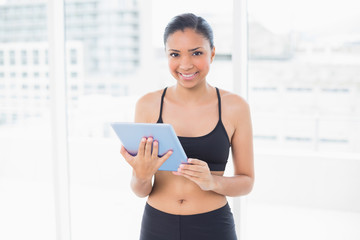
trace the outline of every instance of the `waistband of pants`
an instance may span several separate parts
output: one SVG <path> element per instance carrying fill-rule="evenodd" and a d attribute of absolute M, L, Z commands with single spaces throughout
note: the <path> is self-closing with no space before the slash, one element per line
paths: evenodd
<path fill-rule="evenodd" d="M 205 216 L 211 216 L 221 214 L 224 212 L 230 211 L 230 207 L 228 203 L 228 202 L 222 207 L 219 208 L 211 211 L 197 214 L 191 214 L 185 215 L 177 214 L 173 214 L 165 212 L 164 212 L 153 207 L 146 202 L 145 211 L 148 211 L 153 214 L 163 215 L 164 216 L 166 215 L 170 217 L 171 216 L 179 216 L 186 217 Z"/>

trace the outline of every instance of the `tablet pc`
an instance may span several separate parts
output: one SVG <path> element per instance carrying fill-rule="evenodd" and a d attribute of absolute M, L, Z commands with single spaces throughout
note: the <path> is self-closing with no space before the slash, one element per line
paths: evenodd
<path fill-rule="evenodd" d="M 187 157 L 178 138 L 175 133 L 173 127 L 169 124 L 137 123 L 132 123 L 118 122 L 110 124 L 117 135 L 123 145 L 129 153 L 135 156 L 137 153 L 140 142 L 143 137 L 153 137 L 153 139 L 158 141 L 159 145 L 159 156 L 161 156 L 168 152 L 169 150 L 173 151 L 172 155 L 162 164 L 158 170 L 165 171 L 177 171 L 179 165 L 183 162 L 187 162 Z"/>

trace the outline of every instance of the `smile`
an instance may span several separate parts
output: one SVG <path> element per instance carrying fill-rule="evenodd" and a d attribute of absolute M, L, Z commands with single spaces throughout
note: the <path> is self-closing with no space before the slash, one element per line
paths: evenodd
<path fill-rule="evenodd" d="M 179 74 L 182 78 L 186 80 L 190 80 L 194 78 L 198 73 L 199 72 L 197 72 L 190 74 L 184 74 L 179 72 Z"/>

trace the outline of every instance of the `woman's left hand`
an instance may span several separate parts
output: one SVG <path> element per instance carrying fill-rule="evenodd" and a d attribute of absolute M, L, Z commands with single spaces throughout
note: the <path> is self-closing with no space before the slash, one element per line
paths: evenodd
<path fill-rule="evenodd" d="M 215 183 L 213 175 L 211 173 L 207 163 L 203 161 L 197 159 L 189 158 L 187 163 L 181 164 L 177 172 L 173 172 L 173 174 L 183 176 L 197 184 L 202 190 L 206 191 L 213 190 L 215 186 Z"/>

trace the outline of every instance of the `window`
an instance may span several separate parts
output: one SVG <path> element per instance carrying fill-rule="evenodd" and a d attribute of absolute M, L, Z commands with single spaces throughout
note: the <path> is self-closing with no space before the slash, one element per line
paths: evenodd
<path fill-rule="evenodd" d="M 33 74 L 34 78 L 39 78 L 40 75 L 39 72 L 34 72 Z"/>
<path fill-rule="evenodd" d="M 35 105 L 33 99 L 34 90 L 29 82 L 28 67 L 32 62 L 32 48 L 43 46 L 45 39 L 36 40 L 34 36 L 38 34 L 46 35 L 46 28 L 33 30 L 39 23 L 46 25 L 46 20 L 35 22 L 38 14 L 46 14 L 46 8 L 39 9 L 39 5 L 46 5 L 46 1 L 40 3 L 29 0 L 25 0 L 20 2 L 0 1 L 0 91 L 0 170 L 0 220 L 1 226 L 0 239 L 47 239 L 51 240 L 55 239 L 55 223 L 53 177 L 51 158 L 51 136 L 49 116 L 48 100 L 38 99 L 40 104 Z M 22 229 L 20 232 L 14 229 Z M 33 6 L 32 9 L 26 6 Z M 38 118 L 33 117 L 38 114 Z"/>
<path fill-rule="evenodd" d="M 123 0 L 119 3 L 108 3 L 107 10 L 100 5 L 91 13 L 97 15 L 95 31 L 87 31 L 83 28 L 76 27 L 87 22 L 89 29 L 94 29 L 95 22 L 89 17 L 90 11 L 87 6 L 79 3 L 75 5 L 76 10 L 66 8 L 66 41 L 69 55 L 68 60 L 68 80 L 69 92 L 73 92 L 71 87 L 75 81 L 79 88 L 75 91 L 76 97 L 69 99 L 69 127 L 70 149 L 76 149 L 69 156 L 72 172 L 71 203 L 74 210 L 72 217 L 72 229 L 79 233 L 78 238 L 95 239 L 98 232 L 105 232 L 105 227 L 99 218 L 91 222 L 79 213 L 87 211 L 92 204 L 106 206 L 106 218 L 115 220 L 129 227 L 124 228 L 110 227 L 107 231 L 116 238 L 122 238 L 124 234 L 129 239 L 137 239 L 142 213 L 143 199 L 137 199 L 128 189 L 130 170 L 124 161 L 120 163 L 113 160 L 120 158 L 117 153 L 110 150 L 119 144 L 109 125 L 109 121 L 133 121 L 135 104 L 138 98 L 145 93 L 174 83 L 171 76 L 168 72 L 162 39 L 163 31 L 167 22 L 174 16 L 197 8 L 197 14 L 202 15 L 209 20 L 214 29 L 216 40 L 219 44 L 217 51 L 230 56 L 232 24 L 232 0 L 218 1 L 182 1 L 180 6 L 175 0 L 164 0 L 142 1 L 142 8 L 136 6 L 135 0 Z M 220 88 L 232 90 L 232 63 L 230 57 L 220 61 L 215 59 L 209 81 Z M 104 196 L 112 196 L 119 205 L 128 205 L 135 204 L 139 206 L 130 211 L 117 207 L 113 203 L 107 204 L 101 198 L 97 203 L 91 195 Z M 76 48 L 71 45 L 74 40 L 80 41 L 84 48 Z M 92 226 L 88 232 L 82 230 L 86 226 Z M 81 32 L 86 33 L 87 38 L 81 39 Z M 73 5 L 72 1 L 65 1 L 65 5 Z M 106 151 L 107 157 L 93 157 L 100 156 Z M 157 76 L 150 79 L 142 76 Z M 90 141 L 91 147 L 87 144 L 86 137 Z M 132 5 L 131 10 L 123 7 Z M 88 191 L 86 186 L 91 186 L 92 190 Z M 87 167 L 84 172 L 85 158 Z M 83 204 L 85 198 L 88 204 Z M 74 77 L 73 72 L 79 73 Z"/>
<path fill-rule="evenodd" d="M 70 62 L 72 65 L 76 65 L 77 63 L 77 50 L 75 49 L 71 49 L 70 54 Z"/>
<path fill-rule="evenodd" d="M 249 98 L 253 120 L 257 178 L 254 190 L 248 199 L 246 240 L 273 239 L 283 240 L 297 237 L 302 239 L 325 238 L 331 240 L 338 236 L 359 239 L 359 232 L 355 227 L 359 219 L 358 209 L 354 211 L 359 201 L 358 188 L 360 113 L 358 79 L 360 75 L 358 14 L 354 3 L 349 0 L 339 3 L 316 1 L 281 1 L 247 0 L 249 7 L 249 72 L 248 76 Z M 133 121 L 135 101 L 145 93 L 174 83 L 168 72 L 163 49 L 162 36 L 165 25 L 174 15 L 185 12 L 193 12 L 203 16 L 213 25 L 217 55 L 208 78 L 210 84 L 232 91 L 233 54 L 232 27 L 233 0 L 213 1 L 169 0 L 138 1 L 134 0 L 108 1 L 77 2 L 65 0 L 65 27 L 67 62 L 65 75 L 68 92 L 67 116 L 70 152 L 69 156 L 71 175 L 71 227 L 74 240 L 83 239 L 137 239 L 144 199 L 139 199 L 132 194 L 128 186 L 131 170 L 118 154 L 119 143 L 108 125 L 112 121 Z M 55 223 L 53 194 L 53 170 L 51 160 L 50 100 L 54 97 L 50 95 L 46 25 L 55 16 L 47 16 L 47 3 L 24 0 L 15 4 L 5 1 L 0 4 L 0 42 L 10 43 L 11 48 L 0 49 L 0 66 L 8 65 L 0 74 L 0 96 L 0 127 L 0 197 L 1 239 L 55 239 Z M 33 73 L 23 68 L 25 64 L 39 65 Z M 22 213 L 15 223 L 11 220 L 16 212 Z M 25 231 L 11 231 L 16 228 Z"/>
<path fill-rule="evenodd" d="M 71 72 L 71 77 L 73 78 L 77 78 L 78 77 L 78 73 L 76 72 Z"/>
<path fill-rule="evenodd" d="M 1 113 L 0 116 L 0 126 L 6 124 L 6 114 L 5 113 Z"/>
<path fill-rule="evenodd" d="M 350 44 L 360 41 L 359 33 L 354 24 L 359 16 L 353 8 L 355 1 L 346 1 L 339 4 L 326 1 L 280 1 L 248 0 L 249 12 L 248 30 L 249 34 L 249 57 L 248 66 L 249 102 L 251 107 L 254 130 L 254 140 L 257 172 L 256 191 L 248 197 L 248 239 L 294 239 L 295 226 L 301 225 L 301 231 L 297 231 L 296 238 L 302 239 L 315 238 L 335 239 L 342 222 L 351 225 L 360 218 L 359 213 L 353 218 L 345 214 L 340 214 L 341 211 L 357 211 L 360 198 L 352 195 L 357 188 L 358 176 L 351 169 L 360 167 L 360 137 L 353 131 L 360 131 L 360 112 L 359 89 L 356 82 L 360 72 L 360 55 L 358 51 L 358 44 Z M 360 236 L 355 227 L 349 227 L 349 236 Z M 272 229 L 268 231 L 258 231 L 258 229 Z M 342 184 L 347 186 L 347 190 L 343 190 Z M 332 177 L 338 174 L 337 181 Z M 336 197 L 341 191 L 341 198 Z M 336 21 L 332 18 L 336 15 Z"/>
<path fill-rule="evenodd" d="M 4 52 L 2 51 L 0 51 L 0 65 L 4 65 Z"/>
<path fill-rule="evenodd" d="M 11 61 L 9 61 L 11 65 L 15 65 L 15 51 L 13 50 L 12 49 L 9 53 L 9 60 Z"/>
<path fill-rule="evenodd" d="M 21 61 L 22 65 L 26 65 L 27 63 L 27 54 L 26 50 L 22 50 L 21 53 Z"/>
<path fill-rule="evenodd" d="M 47 66 L 48 62 L 48 50 L 45 50 L 45 63 Z"/>
<path fill-rule="evenodd" d="M 38 65 L 39 63 L 39 51 L 37 50 L 33 50 L 33 63 L 34 65 Z M 46 61 L 47 63 L 47 60 Z"/>
<path fill-rule="evenodd" d="M 326 144 L 319 136 L 320 124 L 324 118 L 329 119 L 334 118 L 334 114 L 341 113 L 344 117 L 348 116 L 344 122 L 334 122 L 334 128 L 340 125 L 356 124 L 358 113 L 353 111 L 357 108 L 358 102 L 352 100 L 358 92 L 354 79 L 344 82 L 344 78 L 355 79 L 359 68 L 356 60 L 350 62 L 356 51 L 356 45 L 348 45 L 348 40 L 337 41 L 328 39 L 327 45 L 323 44 L 324 39 L 318 36 L 314 37 L 306 28 L 310 28 L 311 24 L 297 22 L 291 27 L 265 18 L 265 12 L 263 17 L 251 17 L 249 23 L 250 43 L 249 47 L 250 53 L 249 71 L 250 95 L 250 100 L 253 106 L 254 115 L 265 113 L 268 108 L 272 113 L 273 121 L 266 123 L 275 127 L 273 129 L 284 133 L 278 137 L 284 141 L 301 141 L 313 139 L 314 144 L 309 146 L 309 151 L 316 152 L 320 150 L 317 146 Z M 297 136 L 286 132 L 282 119 L 284 114 L 307 116 L 312 119 L 313 132 L 304 138 L 301 134 Z M 350 138 L 347 143 L 349 152 L 360 152 L 353 143 L 360 141 L 358 138 Z M 337 50 L 340 45 L 354 48 L 350 52 Z M 343 149 L 343 142 L 339 141 L 339 149 L 332 145 L 332 151 Z M 330 59 L 339 59 L 340 55 L 344 57 L 345 65 L 341 61 L 335 62 Z M 259 4 L 262 0 L 249 0 L 249 4 Z M 261 10 L 253 7 L 254 14 L 260 14 Z M 262 134 L 255 127 L 255 137 Z M 338 27 L 333 27 L 333 33 L 340 31 Z M 281 124 L 280 130 L 274 125 Z M 279 143 L 278 147 L 279 151 L 283 146 Z M 275 89 L 280 89 L 280 92 L 275 92 Z M 307 124 L 302 127 L 309 128 Z M 265 144 L 258 147 L 266 147 Z M 304 53 L 303 48 L 308 50 Z"/>

